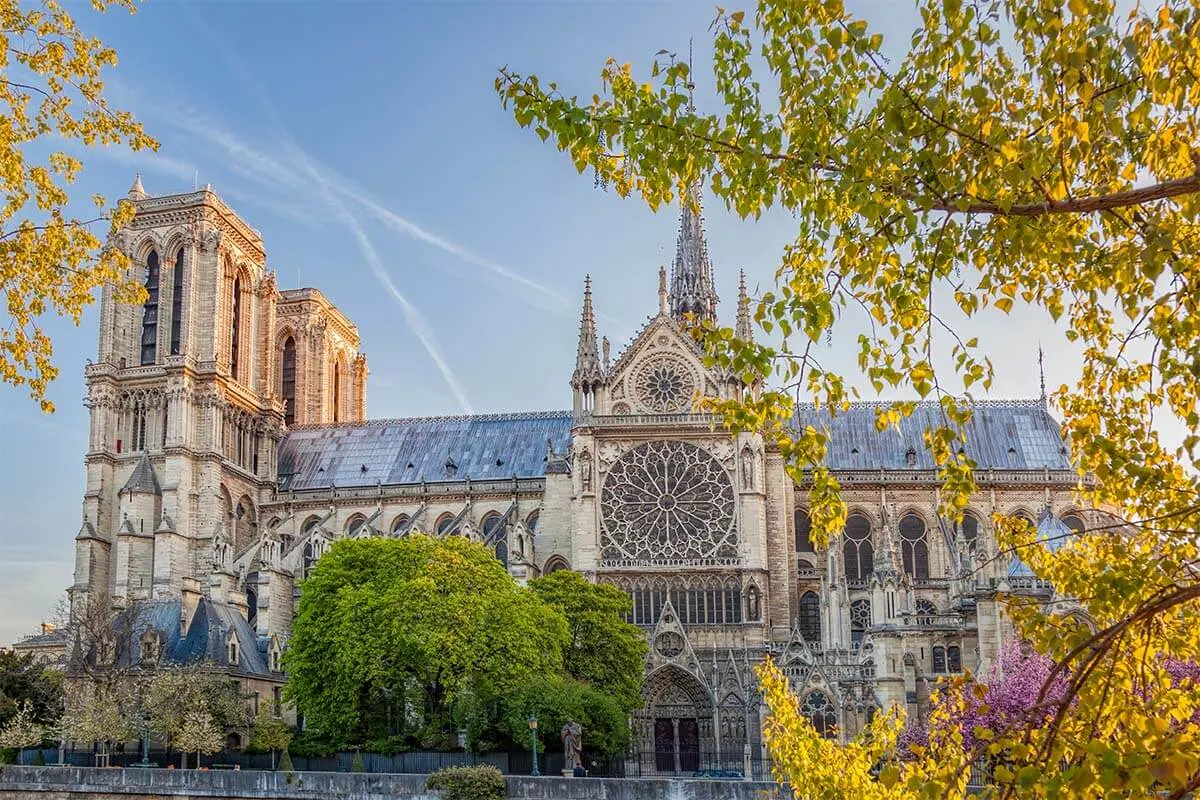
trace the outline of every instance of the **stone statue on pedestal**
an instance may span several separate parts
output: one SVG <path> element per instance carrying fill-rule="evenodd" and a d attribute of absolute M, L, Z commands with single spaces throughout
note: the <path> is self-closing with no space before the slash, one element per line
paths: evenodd
<path fill-rule="evenodd" d="M 560 733 L 564 748 L 564 766 L 563 773 L 573 775 L 582 768 L 582 725 L 570 719 L 564 726 Z"/>

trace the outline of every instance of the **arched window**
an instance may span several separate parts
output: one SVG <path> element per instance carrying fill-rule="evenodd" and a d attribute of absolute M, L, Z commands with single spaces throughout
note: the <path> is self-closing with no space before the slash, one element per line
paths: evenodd
<path fill-rule="evenodd" d="M 285 422 L 288 427 L 292 427 L 295 423 L 296 367 L 296 345 L 293 337 L 288 336 L 283 343 L 281 362 L 281 394 L 285 404 Z"/>
<path fill-rule="evenodd" d="M 539 512 L 535 510 L 526 517 L 525 526 L 531 533 L 536 533 L 539 521 Z"/>
<path fill-rule="evenodd" d="M 946 651 L 944 647 L 940 646 L 935 646 L 932 650 L 932 671 L 936 674 L 942 674 L 946 673 Z"/>
<path fill-rule="evenodd" d="M 850 581 L 866 581 L 873 568 L 873 549 L 871 541 L 871 529 L 869 520 L 861 514 L 851 514 L 847 520 L 844 532 L 843 552 L 846 578 Z"/>
<path fill-rule="evenodd" d="M 354 538 L 361 532 L 366 521 L 364 516 L 356 515 L 349 520 L 346 527 L 346 534 L 348 538 Z"/>
<path fill-rule="evenodd" d="M 1086 526 L 1083 520 L 1076 513 L 1068 513 L 1061 518 L 1062 523 L 1069 529 L 1075 533 L 1081 533 L 1085 532 Z"/>
<path fill-rule="evenodd" d="M 802 712 L 807 716 L 819 735 L 830 739 L 835 738 L 837 721 L 836 713 L 832 704 L 824 693 L 819 691 L 814 691 L 807 696 L 802 707 Z"/>
<path fill-rule="evenodd" d="M 952 673 L 958 673 L 962 672 L 961 649 L 957 646 L 950 646 L 947 650 L 947 661 L 948 671 Z"/>
<path fill-rule="evenodd" d="M 144 285 L 148 295 L 143 307 L 143 315 L 140 360 L 140 364 L 145 365 L 155 364 L 157 354 L 157 334 L 160 268 L 158 253 L 151 251 L 147 258 L 146 276 Z"/>
<path fill-rule="evenodd" d="M 320 521 L 320 517 L 313 515 L 306 519 L 301 528 L 301 537 L 306 536 L 315 529 Z"/>
<path fill-rule="evenodd" d="M 436 531 L 439 535 L 444 535 L 449 532 L 450 527 L 453 523 L 455 518 L 453 514 L 447 512 L 442 515 L 438 519 L 435 527 Z"/>
<path fill-rule="evenodd" d="M 507 544 L 503 541 L 499 541 L 495 547 L 495 556 L 506 569 L 509 565 L 508 560 L 508 549 Z"/>
<path fill-rule="evenodd" d="M 341 395 L 341 366 L 340 361 L 335 361 L 333 371 L 333 395 L 332 399 L 333 405 L 333 418 L 334 422 L 341 421 L 340 403 Z"/>
<path fill-rule="evenodd" d="M 482 520 L 482 531 L 483 537 L 486 542 L 492 542 L 494 538 L 503 536 L 500 529 L 501 515 L 495 512 L 491 512 Z"/>
<path fill-rule="evenodd" d="M 811 520 L 807 511 L 803 509 L 796 509 L 794 517 L 796 552 L 801 553 L 811 553 L 815 551 L 811 538 Z"/>
<path fill-rule="evenodd" d="M 312 542 L 308 541 L 304 545 L 302 557 L 302 562 L 301 577 L 306 579 L 309 575 L 315 562 L 314 548 Z"/>
<path fill-rule="evenodd" d="M 971 551 L 973 551 L 978 547 L 980 524 L 979 519 L 969 512 L 964 515 L 961 525 L 962 535 L 967 542 Z"/>
<path fill-rule="evenodd" d="M 184 293 L 184 248 L 180 247 L 177 253 L 173 270 L 172 295 L 172 308 L 170 354 L 179 355 L 182 351 L 182 324 Z"/>
<path fill-rule="evenodd" d="M 391 528 L 391 532 L 393 536 L 398 535 L 410 523 L 410 517 L 405 514 L 399 514 L 393 522 Z"/>
<path fill-rule="evenodd" d="M 802 638 L 808 643 L 819 646 L 821 642 L 821 611 L 819 595 L 811 591 L 804 594 L 799 600 L 799 625 Z"/>
<path fill-rule="evenodd" d="M 545 564 L 543 570 L 543 575 L 548 575 L 561 570 L 570 570 L 569 564 L 562 556 L 556 555 L 550 558 Z"/>
<path fill-rule="evenodd" d="M 234 281 L 232 303 L 230 361 L 232 377 L 236 380 L 240 380 L 239 365 L 239 352 L 241 320 L 242 286 L 240 274 Z"/>
<path fill-rule="evenodd" d="M 247 621 L 251 628 L 255 628 L 257 617 L 257 594 L 253 588 L 247 588 L 246 597 L 248 608 Z"/>
<path fill-rule="evenodd" d="M 908 513 L 901 519 L 899 529 L 901 540 L 903 566 L 906 573 L 911 577 L 917 580 L 926 580 L 930 578 L 928 546 L 926 540 L 926 527 L 924 522 L 917 514 Z"/>
<path fill-rule="evenodd" d="M 860 646 L 866 631 L 872 625 L 871 601 L 864 599 L 852 601 L 850 608 L 850 627 L 852 644 L 856 650 Z"/>

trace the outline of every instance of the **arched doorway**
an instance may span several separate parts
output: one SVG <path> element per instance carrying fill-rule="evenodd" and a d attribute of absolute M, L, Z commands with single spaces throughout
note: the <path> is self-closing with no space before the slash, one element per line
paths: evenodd
<path fill-rule="evenodd" d="M 658 774 L 684 774 L 693 773 L 700 769 L 703 754 L 711 752 L 713 747 L 713 705 L 708 690 L 694 677 L 676 666 L 665 666 L 649 676 L 643 688 L 644 706 L 635 715 L 640 736 L 642 753 L 652 757 L 643 759 L 643 767 L 650 767 Z"/>

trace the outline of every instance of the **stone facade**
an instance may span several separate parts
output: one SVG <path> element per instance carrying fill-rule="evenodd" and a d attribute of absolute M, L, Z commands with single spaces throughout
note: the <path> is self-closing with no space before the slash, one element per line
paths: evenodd
<path fill-rule="evenodd" d="M 741 397 L 762 389 L 706 367 L 687 326 L 716 317 L 717 297 L 697 204 L 684 206 L 672 276 L 660 272 L 657 313 L 614 360 L 607 339 L 598 340 L 589 282 L 585 286 L 570 411 L 366 421 L 365 365 L 355 327 L 315 289 L 279 291 L 267 269 L 261 239 L 210 191 L 148 198 L 137 183 L 131 193 L 139 214 L 119 240 L 140 275 L 157 279 L 157 308 L 133 308 L 102 298 L 100 359 L 86 368 L 92 421 L 83 525 L 77 541 L 75 601 L 100 593 L 118 604 L 201 595 L 216 608 L 235 608 L 260 654 L 286 644 L 300 580 L 339 537 L 404 536 L 414 530 L 471 537 L 489 545 L 519 581 L 567 568 L 626 590 L 650 644 L 644 706 L 633 719 L 646 770 L 676 773 L 760 757 L 762 716 L 752 668 L 769 654 L 786 670 L 814 722 L 831 735 L 851 736 L 877 709 L 900 703 L 920 717 L 938 675 L 988 668 L 1010 637 L 997 596 L 1010 590 L 1058 601 L 1021 566 L 997 553 L 992 514 L 1022 513 L 1048 534 L 1082 525 L 1088 513 L 1076 507 L 1077 476 L 1043 400 L 979 403 L 967 437 L 981 487 L 962 525 L 938 518 L 936 471 L 920 441 L 924 424 L 936 424 L 936 406 L 923 403 L 899 431 L 875 432 L 875 407 L 860 404 L 834 418 L 810 409 L 796 419 L 831 431 L 829 460 L 852 512 L 845 531 L 824 554 L 815 552 L 807 535 L 807 486 L 790 479 L 779 452 L 754 433 L 730 436 L 694 407 L 696 396 Z M 750 337 L 749 300 L 741 285 L 735 330 Z"/>

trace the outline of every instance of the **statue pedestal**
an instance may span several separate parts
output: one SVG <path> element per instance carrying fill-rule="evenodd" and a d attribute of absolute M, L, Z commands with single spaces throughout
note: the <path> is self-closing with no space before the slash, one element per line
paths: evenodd
<path fill-rule="evenodd" d="M 562 769 L 561 772 L 562 776 L 567 778 L 574 777 L 574 771 L 571 769 Z"/>

